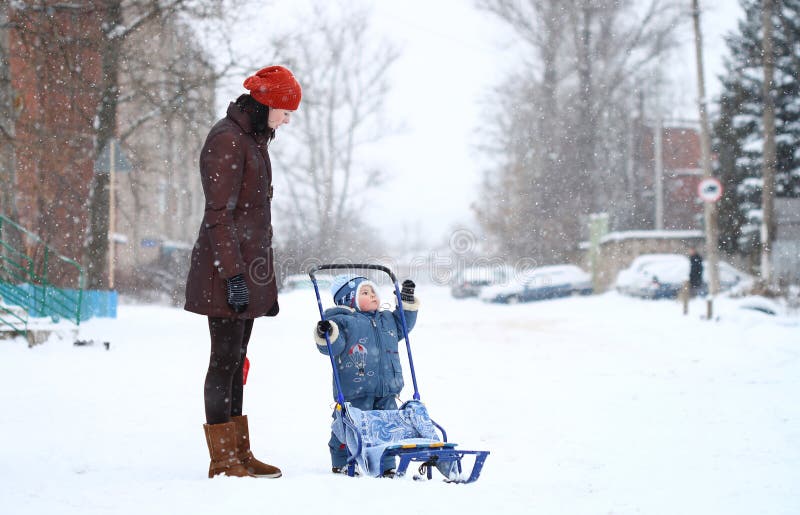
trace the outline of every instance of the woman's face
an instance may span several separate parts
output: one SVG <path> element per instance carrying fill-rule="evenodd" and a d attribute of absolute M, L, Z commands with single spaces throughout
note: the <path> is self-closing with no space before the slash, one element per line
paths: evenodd
<path fill-rule="evenodd" d="M 292 111 L 281 109 L 270 108 L 269 112 L 268 121 L 268 126 L 274 130 L 284 124 L 288 124 L 290 120 L 290 116 L 292 113 Z"/>

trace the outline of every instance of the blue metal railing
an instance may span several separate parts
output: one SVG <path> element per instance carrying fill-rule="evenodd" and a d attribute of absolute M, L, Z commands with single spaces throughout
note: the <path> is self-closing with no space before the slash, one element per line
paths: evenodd
<path fill-rule="evenodd" d="M 0 298 L 3 302 L 0 306 L 0 326 L 5 326 L 14 332 L 25 334 L 28 328 L 28 316 L 41 317 L 51 317 L 54 321 L 67 320 L 77 324 L 89 317 L 82 316 L 83 288 L 85 278 L 83 268 L 75 261 L 57 253 L 36 235 L 4 216 L 0 214 Z M 54 285 L 51 281 L 51 274 L 57 274 L 60 280 L 74 282 L 74 288 L 66 288 Z M 8 306 L 19 306 L 25 310 L 26 316 L 20 316 L 19 311 Z M 17 239 L 10 237 L 11 232 L 16 232 Z"/>

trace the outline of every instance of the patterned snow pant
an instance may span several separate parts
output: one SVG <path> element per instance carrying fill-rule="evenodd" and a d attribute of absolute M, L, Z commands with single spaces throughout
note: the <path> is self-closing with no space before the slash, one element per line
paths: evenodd
<path fill-rule="evenodd" d="M 381 397 L 360 397 L 346 400 L 353 406 L 362 410 L 397 410 L 396 395 Z M 330 452 L 332 467 L 338 468 L 342 468 L 346 466 L 347 458 L 347 453 L 344 443 L 340 442 L 332 431 L 328 444 Z M 392 457 L 382 459 L 381 466 L 381 470 L 385 471 L 396 468 L 396 459 Z"/>

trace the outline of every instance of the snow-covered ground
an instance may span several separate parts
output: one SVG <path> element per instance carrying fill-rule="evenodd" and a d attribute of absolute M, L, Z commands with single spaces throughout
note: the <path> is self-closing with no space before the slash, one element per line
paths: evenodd
<path fill-rule="evenodd" d="M 704 304 L 696 300 L 687 317 L 673 301 L 643 301 L 609 294 L 511 306 L 487 305 L 473 299 L 453 300 L 444 288 L 422 286 L 417 290 L 423 304 L 412 340 L 421 396 L 435 418 L 463 448 L 491 450 L 479 482 L 469 485 L 333 476 L 326 447 L 332 405 L 329 363 L 316 349 L 310 335 L 318 313 L 313 293 L 306 290 L 282 295 L 280 316 L 256 321 L 249 354 L 252 364 L 245 397 L 255 455 L 284 469 L 283 479 L 206 478 L 208 460 L 203 431 L 202 388 L 209 348 L 205 319 L 179 310 L 154 306 L 121 306 L 117 320 L 95 319 L 80 327 L 80 338 L 110 341 L 110 351 L 99 345 L 80 347 L 55 339 L 29 350 L 23 340 L 0 341 L 0 509 L 7 514 L 306 513 L 387 512 L 593 514 L 800 514 L 800 319 L 795 315 L 771 316 L 737 307 L 740 301 L 721 299 L 716 305 L 719 321 L 701 321 Z M 409 373 L 405 397 L 411 396 Z"/>

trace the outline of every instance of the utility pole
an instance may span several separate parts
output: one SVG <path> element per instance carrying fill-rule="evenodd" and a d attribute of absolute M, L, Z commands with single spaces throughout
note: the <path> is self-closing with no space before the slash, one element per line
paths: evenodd
<path fill-rule="evenodd" d="M 655 201 L 654 226 L 655 230 L 661 230 L 665 227 L 663 223 L 664 219 L 663 170 L 663 120 L 659 111 L 656 121 L 654 131 L 654 165 L 655 175 L 654 179 L 655 193 Z"/>
<path fill-rule="evenodd" d="M 115 176 L 116 152 L 116 140 L 112 139 L 109 143 L 109 222 L 108 245 L 108 286 L 109 290 L 114 290 L 115 270 L 116 222 Z"/>
<path fill-rule="evenodd" d="M 775 231 L 774 218 L 775 171 L 776 163 L 775 120 L 775 104 L 772 92 L 774 85 L 774 70 L 773 31 L 773 0 L 763 0 L 762 7 L 762 18 L 763 36 L 762 47 L 764 78 L 762 94 L 764 106 L 763 117 L 764 134 L 763 151 L 763 168 L 762 172 L 763 184 L 762 194 L 761 255 L 761 278 L 766 288 L 772 282 L 772 243 Z"/>
<path fill-rule="evenodd" d="M 113 290 L 115 285 L 116 249 L 116 188 L 117 174 L 131 172 L 132 168 L 125 154 L 115 138 L 110 138 L 101 152 L 94 165 L 95 176 L 107 176 L 104 181 L 108 186 L 109 201 L 107 215 L 108 230 L 105 236 L 108 243 L 106 259 L 107 273 L 105 277 L 109 291 Z"/>
<path fill-rule="evenodd" d="M 692 0 L 692 10 L 694 25 L 697 75 L 698 87 L 698 104 L 700 120 L 702 165 L 704 178 L 712 178 L 711 161 L 711 149 L 704 78 L 702 44 L 702 34 L 700 22 L 700 13 L 699 0 Z M 713 299 L 719 289 L 717 210 L 716 203 L 710 202 L 704 202 L 704 210 L 707 269 L 709 273 L 708 281 L 709 283 L 708 320 L 713 316 Z"/>

